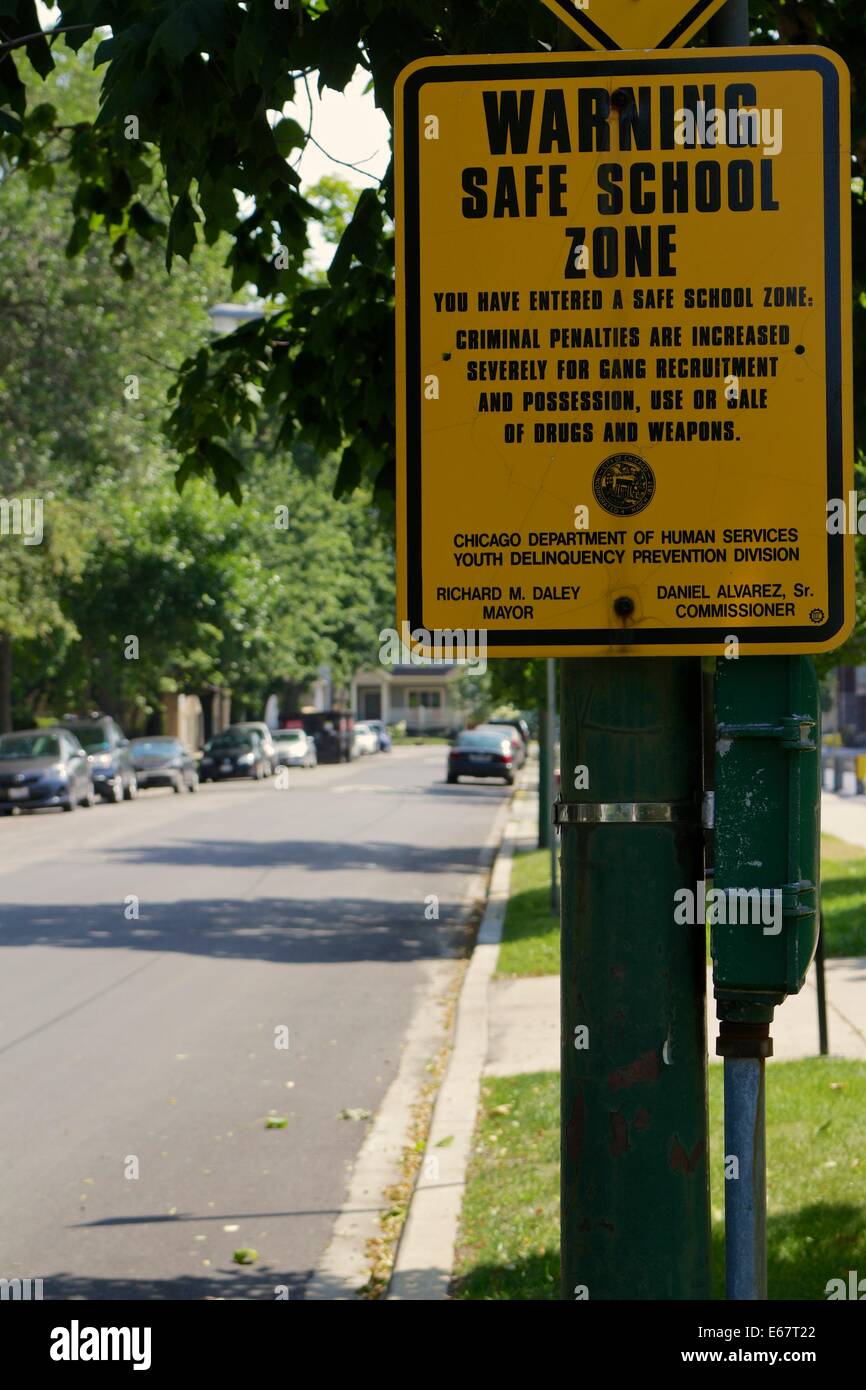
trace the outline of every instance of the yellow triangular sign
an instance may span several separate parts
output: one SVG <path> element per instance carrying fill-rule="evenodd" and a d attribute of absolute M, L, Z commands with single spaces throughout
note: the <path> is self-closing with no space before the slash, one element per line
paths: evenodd
<path fill-rule="evenodd" d="M 669 48 L 683 46 L 724 4 L 726 0 L 543 0 L 544 4 L 550 9 L 591 47 L 600 50 Z"/>

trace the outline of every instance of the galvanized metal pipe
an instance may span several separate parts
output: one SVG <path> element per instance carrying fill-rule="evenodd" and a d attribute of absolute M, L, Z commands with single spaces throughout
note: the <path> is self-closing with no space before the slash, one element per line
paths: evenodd
<path fill-rule="evenodd" d="M 750 39 L 749 16 L 749 0 L 729 0 L 726 6 L 710 21 L 709 34 L 709 41 L 712 46 L 744 46 L 749 44 Z"/>
<path fill-rule="evenodd" d="M 765 1105 L 765 1061 L 763 1057 L 725 1057 L 724 1064 L 725 1202 L 726 1294 L 729 1300 L 742 1301 L 764 1300 L 767 1296 Z"/>
<path fill-rule="evenodd" d="M 739 1057 L 725 1056 L 724 1061 L 725 1206 L 726 1292 L 727 1299 L 737 1301 L 762 1300 L 767 1298 L 765 1075 L 764 1056 Z M 750 43 L 749 0 L 730 0 L 711 22 L 708 39 L 712 46 L 746 46 Z"/>
<path fill-rule="evenodd" d="M 828 1056 L 829 1050 L 826 993 L 823 915 L 821 915 L 821 921 L 815 959 L 816 981 L 818 1005 L 819 1039 L 819 1050 L 821 1056 Z"/>

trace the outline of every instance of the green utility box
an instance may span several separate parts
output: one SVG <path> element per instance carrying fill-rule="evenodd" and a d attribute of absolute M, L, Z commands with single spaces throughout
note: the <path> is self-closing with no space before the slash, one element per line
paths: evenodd
<path fill-rule="evenodd" d="M 712 899 L 708 893 L 714 983 L 719 1019 L 733 1025 L 769 1025 L 776 1005 L 802 988 L 818 941 L 820 899 L 820 708 L 817 677 L 811 657 L 771 656 L 717 661 L 715 682 L 715 858 Z"/>

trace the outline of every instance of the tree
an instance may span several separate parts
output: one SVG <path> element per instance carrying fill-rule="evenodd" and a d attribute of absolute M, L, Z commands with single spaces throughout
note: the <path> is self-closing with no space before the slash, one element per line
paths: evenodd
<path fill-rule="evenodd" d="M 24 690 L 13 679 L 13 654 L 29 641 L 38 643 L 51 662 L 77 636 L 76 615 L 65 600 L 98 550 L 108 522 L 125 488 L 135 491 L 166 466 L 166 446 L 159 433 L 166 391 L 184 357 L 208 333 L 207 307 L 225 286 L 224 251 L 207 249 L 195 268 L 168 279 L 158 246 L 143 243 L 133 284 L 115 247 L 114 269 L 95 242 L 70 259 L 65 211 L 76 186 L 64 162 L 26 166 L 0 152 L 0 434 L 0 496 L 6 509 L 38 511 L 43 536 L 32 545 L 21 534 L 0 534 L 0 729 L 11 727 L 13 688 L 21 696 L 34 691 L 33 672 L 24 670 Z M 94 102 L 99 82 L 72 53 L 62 53 L 43 93 L 53 99 L 30 117 L 35 125 L 77 123 L 81 110 Z M 154 205 L 167 196 L 157 183 L 150 194 Z"/>
<path fill-rule="evenodd" d="M 175 465 L 160 429 L 167 387 L 181 361 L 209 338 L 207 306 L 228 293 L 224 247 L 202 248 L 204 255 L 166 277 L 160 246 L 148 241 L 139 247 L 134 276 L 117 276 L 96 240 L 70 259 L 64 214 L 72 187 L 65 164 L 27 167 L 0 160 L 0 435 L 0 493 L 9 507 L 39 503 L 44 532 L 39 544 L 27 545 L 23 536 L 0 534 L 0 728 L 11 728 L 13 690 L 22 719 L 41 701 L 57 711 L 98 704 L 137 727 L 167 692 L 219 681 L 260 708 L 275 677 L 305 684 L 326 660 L 341 676 L 372 649 L 394 586 L 390 545 L 359 497 L 337 504 L 328 495 L 337 469 L 300 447 L 294 455 L 279 446 L 264 416 L 257 441 L 239 433 L 231 440 L 243 462 L 249 490 L 244 513 L 200 483 L 179 498 L 173 479 Z M 61 51 L 47 87 L 59 125 L 75 124 L 97 88 L 83 48 L 78 55 Z M 337 179 L 316 188 L 326 236 L 350 214 L 354 193 Z M 166 191 L 154 175 L 149 207 L 168 207 Z M 286 529 L 276 526 L 276 507 L 285 507 Z"/>
<path fill-rule="evenodd" d="M 21 642 L 21 680 L 57 710 L 99 706 L 131 728 L 141 728 L 169 691 L 196 692 L 213 683 L 231 688 L 237 706 L 261 712 L 275 682 L 305 687 L 324 663 L 331 666 L 336 679 L 346 680 L 375 647 L 383 607 L 393 591 L 393 560 L 387 540 L 371 521 L 362 495 L 338 503 L 327 497 L 328 465 L 323 479 L 303 476 L 290 456 L 276 459 L 257 456 L 249 462 L 251 485 L 243 508 L 217 496 L 211 485 L 197 479 L 178 497 L 168 463 L 147 486 L 112 493 L 94 494 L 92 503 L 105 506 L 104 523 L 91 542 L 75 577 L 66 583 L 59 612 L 51 611 L 52 651 L 47 661 L 43 643 Z"/>
<path fill-rule="evenodd" d="M 322 177 L 307 192 L 307 199 L 320 214 L 322 231 L 325 238 L 334 248 L 338 245 L 347 229 L 356 208 L 359 195 L 358 190 L 344 179 L 327 175 Z"/>

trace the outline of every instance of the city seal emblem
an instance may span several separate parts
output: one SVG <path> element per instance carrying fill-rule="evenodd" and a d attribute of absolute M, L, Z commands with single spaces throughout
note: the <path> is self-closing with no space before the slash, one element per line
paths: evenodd
<path fill-rule="evenodd" d="M 607 458 L 596 469 L 593 479 L 593 492 L 598 504 L 609 513 L 619 516 L 632 516 L 642 511 L 652 500 L 655 490 L 655 476 L 650 466 L 639 456 L 629 453 L 618 453 Z"/>

